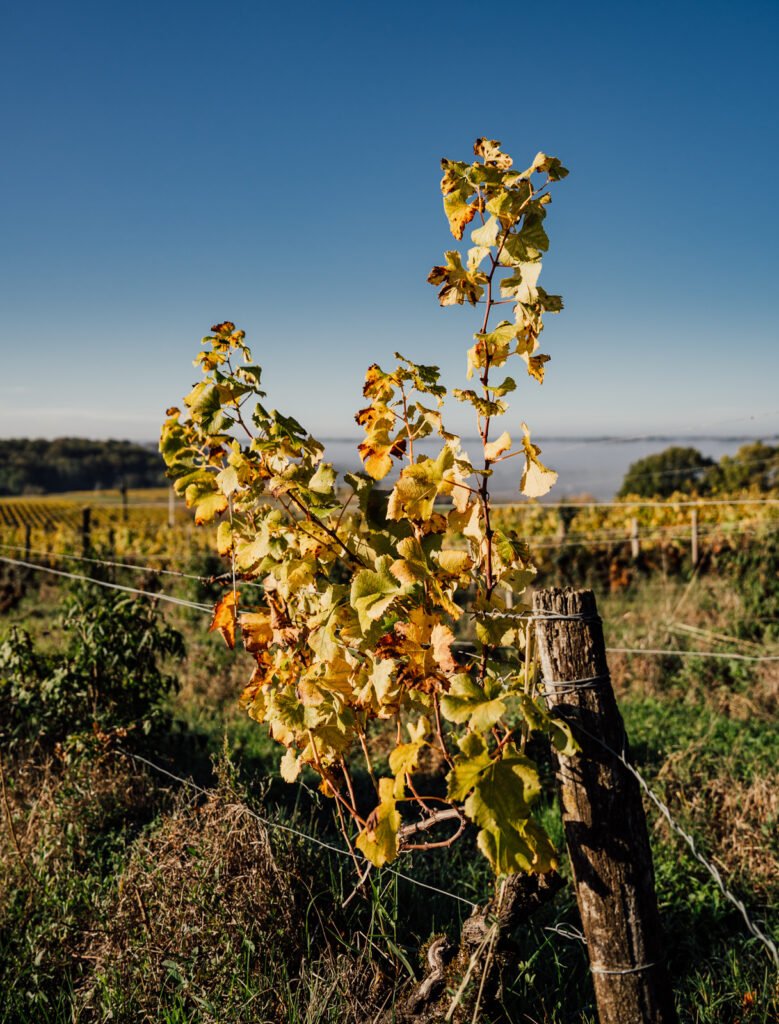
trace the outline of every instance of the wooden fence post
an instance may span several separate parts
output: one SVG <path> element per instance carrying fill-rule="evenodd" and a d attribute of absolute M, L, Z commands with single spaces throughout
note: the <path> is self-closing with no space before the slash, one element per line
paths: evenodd
<path fill-rule="evenodd" d="M 640 553 L 639 528 L 638 519 L 634 516 L 631 520 L 631 531 L 630 535 L 631 549 L 631 555 L 634 561 L 639 559 Z"/>
<path fill-rule="evenodd" d="M 82 554 L 84 556 L 88 555 L 91 545 L 90 530 L 91 532 L 91 510 L 89 506 L 83 506 L 82 511 L 81 540 Z"/>
<path fill-rule="evenodd" d="M 31 555 L 31 526 L 29 522 L 25 522 L 24 559 L 29 562 Z"/>
<path fill-rule="evenodd" d="M 558 513 L 558 524 L 555 538 L 559 546 L 563 546 L 566 540 L 568 531 L 568 520 L 561 509 Z"/>
<path fill-rule="evenodd" d="M 175 508 L 175 491 L 171 485 L 168 492 L 168 527 L 172 529 L 175 525 L 175 517 L 176 513 Z"/>
<path fill-rule="evenodd" d="M 645 815 L 637 781 L 609 751 L 626 752 L 626 736 L 609 678 L 602 628 L 592 592 L 553 588 L 534 595 L 538 647 L 549 707 L 559 717 L 569 722 L 582 750 L 572 757 L 557 757 L 557 773 L 563 812 L 563 822 L 582 923 L 587 943 L 600 1024 L 676 1024 L 674 1000 L 663 961 L 663 948 Z"/>
<path fill-rule="evenodd" d="M 698 514 L 697 508 L 691 509 L 691 561 L 693 569 L 697 566 L 699 558 Z"/>

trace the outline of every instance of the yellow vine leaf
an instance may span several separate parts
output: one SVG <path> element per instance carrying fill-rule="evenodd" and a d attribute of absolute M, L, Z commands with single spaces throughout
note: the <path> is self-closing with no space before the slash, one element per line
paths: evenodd
<path fill-rule="evenodd" d="M 494 461 L 502 454 L 511 448 L 512 440 L 508 432 L 503 432 L 495 441 L 487 443 L 484 447 L 484 456 L 486 461 Z"/>
<path fill-rule="evenodd" d="M 217 551 L 220 556 L 225 556 L 231 552 L 233 545 L 232 531 L 231 524 L 226 520 L 219 523 L 217 534 Z"/>
<path fill-rule="evenodd" d="M 456 239 L 461 240 L 466 226 L 473 220 L 478 208 L 478 202 L 468 203 L 469 196 L 473 193 L 473 188 L 467 184 L 446 195 L 443 200 L 444 209 L 449 222 L 451 232 Z"/>
<path fill-rule="evenodd" d="M 469 554 L 465 550 L 445 549 L 439 552 L 437 557 L 438 563 L 441 568 L 447 575 L 456 576 L 461 576 L 467 573 L 473 566 L 473 562 Z"/>
<path fill-rule="evenodd" d="M 474 152 L 476 156 L 481 156 L 486 164 L 495 167 L 500 170 L 507 170 L 512 167 L 513 161 L 509 155 L 501 152 L 500 148 L 501 144 L 500 141 L 483 138 L 478 138 L 474 144 Z"/>
<path fill-rule="evenodd" d="M 526 457 L 525 468 L 520 485 L 520 492 L 528 497 L 539 497 L 545 495 L 557 481 L 558 475 L 555 471 L 550 470 L 539 461 L 538 456 L 541 452 L 540 447 L 532 443 L 527 425 L 523 422 L 522 427 L 524 436 L 522 442 Z"/>
<path fill-rule="evenodd" d="M 282 777 L 287 783 L 292 783 L 296 780 L 300 773 L 301 765 L 297 755 L 293 748 L 288 748 L 281 760 L 279 768 Z"/>
<path fill-rule="evenodd" d="M 534 378 L 540 383 L 543 383 L 545 370 L 545 365 L 551 358 L 549 355 L 543 354 L 536 356 L 525 353 L 520 353 L 527 366 L 528 374 Z"/>
<path fill-rule="evenodd" d="M 273 632 L 270 615 L 266 612 L 242 612 L 240 618 L 240 623 L 245 649 L 251 653 L 255 653 L 266 650 L 273 638 Z"/>
<path fill-rule="evenodd" d="M 380 867 L 396 858 L 398 853 L 398 834 L 401 823 L 400 815 L 396 808 L 394 792 L 394 780 L 382 777 L 379 781 L 379 793 L 380 803 L 368 817 L 365 828 L 356 839 L 355 845 L 375 867 Z"/>
<path fill-rule="evenodd" d="M 412 520 L 429 520 L 433 514 L 435 500 L 444 485 L 444 474 L 454 466 L 454 455 L 449 447 L 444 447 L 435 460 L 425 459 L 404 468 L 390 496 L 387 511 L 387 518 L 394 520 L 405 518 Z"/>
<path fill-rule="evenodd" d="M 227 497 L 220 493 L 216 492 L 209 495 L 197 503 L 195 514 L 195 521 L 196 525 L 203 525 L 212 521 L 218 515 L 224 512 L 228 506 L 228 501 Z"/>
<path fill-rule="evenodd" d="M 215 606 L 211 623 L 208 631 L 218 631 L 229 648 L 234 648 L 235 642 L 237 619 L 237 599 L 239 594 L 231 590 L 221 598 Z"/>

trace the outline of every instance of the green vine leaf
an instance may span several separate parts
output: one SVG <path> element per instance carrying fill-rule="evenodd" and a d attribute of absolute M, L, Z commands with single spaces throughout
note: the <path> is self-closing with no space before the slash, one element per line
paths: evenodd
<path fill-rule="evenodd" d="M 487 745 L 482 735 L 475 732 L 468 732 L 459 742 L 460 754 L 455 756 L 453 766 L 447 777 L 447 796 L 449 800 L 460 802 L 464 800 L 473 789 L 483 774 L 492 765 L 492 760 L 487 749 Z"/>
<path fill-rule="evenodd" d="M 435 460 L 423 459 L 403 469 L 390 497 L 387 510 L 387 517 L 392 520 L 407 519 L 420 522 L 430 521 L 434 511 L 435 500 L 443 488 L 445 475 L 454 465 L 454 455 L 447 445 L 441 451 Z"/>
<path fill-rule="evenodd" d="M 486 679 L 483 687 L 478 685 L 467 674 L 457 674 L 452 680 L 449 692 L 441 698 L 441 712 L 450 721 L 460 724 L 467 722 L 470 728 L 479 734 L 489 731 L 506 712 L 506 704 L 498 695 L 500 687 L 495 685 L 495 680 Z"/>

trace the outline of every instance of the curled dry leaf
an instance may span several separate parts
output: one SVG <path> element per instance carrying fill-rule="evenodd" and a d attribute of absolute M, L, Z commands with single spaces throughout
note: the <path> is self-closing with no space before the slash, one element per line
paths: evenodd
<path fill-rule="evenodd" d="M 215 605 L 211 623 L 208 631 L 218 631 L 229 648 L 234 648 L 235 643 L 237 620 L 237 606 L 238 592 L 229 591 Z"/>

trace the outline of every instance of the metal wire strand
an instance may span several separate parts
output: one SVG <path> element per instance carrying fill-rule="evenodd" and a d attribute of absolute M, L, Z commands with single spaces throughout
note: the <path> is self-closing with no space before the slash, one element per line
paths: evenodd
<path fill-rule="evenodd" d="M 610 967 L 598 964 L 591 964 L 589 969 L 591 973 L 609 975 L 625 975 L 642 972 L 657 966 L 657 962 L 653 961 L 632 967 Z"/>
<path fill-rule="evenodd" d="M 543 688 L 541 692 L 548 696 L 562 695 L 571 693 L 586 689 L 592 689 L 610 680 L 610 676 L 607 673 L 569 681 L 541 679 L 541 683 Z M 551 687 L 551 689 L 546 689 L 546 687 Z"/>
<path fill-rule="evenodd" d="M 670 827 L 685 843 L 693 856 L 707 871 L 723 895 L 739 912 L 749 932 L 766 947 L 779 971 L 779 951 L 776 945 L 751 919 L 743 902 L 730 891 L 725 884 L 718 868 L 702 854 L 698 850 L 694 839 L 682 826 L 677 823 L 667 805 L 651 788 L 639 771 L 630 763 L 624 753 L 617 752 L 600 738 L 587 730 L 577 722 L 574 727 L 599 745 L 619 761 L 635 778 L 643 791 L 660 812 Z"/>
<path fill-rule="evenodd" d="M 275 822 L 257 813 L 242 803 L 243 812 L 270 829 L 286 832 L 333 853 L 351 858 L 353 854 L 349 850 L 324 841 L 315 836 L 279 822 Z M 134 761 L 143 763 L 157 772 L 205 796 L 211 796 L 208 790 L 200 786 L 192 780 L 178 775 L 142 756 L 117 747 L 118 752 Z M 479 905 L 459 895 L 421 881 L 395 869 L 384 867 L 385 871 L 416 886 L 449 898 L 473 908 Z"/>
<path fill-rule="evenodd" d="M 0 562 L 45 572 L 54 575 L 78 581 L 87 582 L 110 589 L 131 594 L 142 596 L 209 613 L 213 611 L 211 606 L 162 593 L 157 593 L 114 583 L 37 564 L 0 555 Z"/>

